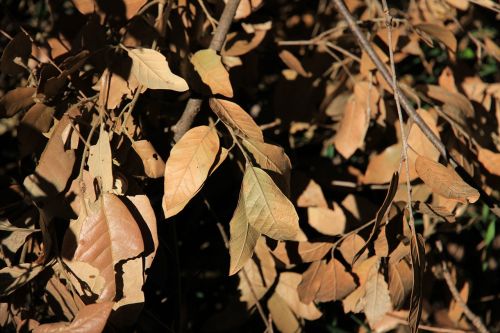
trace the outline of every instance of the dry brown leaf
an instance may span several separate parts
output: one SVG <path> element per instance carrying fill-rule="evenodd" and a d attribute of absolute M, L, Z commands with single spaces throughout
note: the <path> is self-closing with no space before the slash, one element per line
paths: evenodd
<path fill-rule="evenodd" d="M 145 173 L 148 177 L 153 178 L 159 178 L 164 176 L 165 163 L 162 159 L 158 154 L 153 146 L 150 141 L 146 140 L 139 140 L 133 142 L 132 147 L 141 159 L 143 163 Z"/>
<path fill-rule="evenodd" d="M 479 161 L 489 173 L 494 174 L 492 175 L 500 176 L 500 153 L 496 153 L 492 151 L 485 148 L 479 147 L 478 148 L 478 159 Z"/>
<path fill-rule="evenodd" d="M 101 9 L 99 6 L 100 1 L 96 0 L 71 0 L 79 12 L 85 15 L 96 13 L 100 16 L 104 18 L 108 12 L 119 12 L 124 10 L 123 14 L 127 20 L 128 19 L 132 18 L 138 11 L 148 0 L 124 0 L 120 2 L 120 5 L 113 4 L 105 6 Z"/>
<path fill-rule="evenodd" d="M 250 115 L 246 112 L 236 103 L 226 100 L 214 98 L 210 98 L 209 103 L 211 108 L 214 112 L 221 120 L 225 124 L 234 130 L 237 135 L 259 141 L 263 141 L 263 136 L 262 131 Z"/>
<path fill-rule="evenodd" d="M 356 287 L 353 276 L 347 272 L 341 262 L 333 258 L 327 264 L 326 260 L 317 261 L 313 262 L 303 274 L 301 282 L 297 288 L 301 301 L 307 304 L 311 303 L 312 301 L 323 302 L 334 301 L 341 300 L 353 291 Z"/>
<path fill-rule="evenodd" d="M 76 249 L 71 260 L 86 262 L 98 269 L 107 283 L 99 296 L 99 301 L 109 301 L 114 300 L 118 292 L 123 297 L 127 297 L 126 290 L 117 290 L 117 287 L 124 287 L 117 284 L 123 277 L 123 265 L 139 256 L 144 250 L 144 244 L 141 232 L 138 225 L 133 216 L 122 201 L 116 195 L 104 193 L 97 202 L 97 207 L 93 208 L 89 216 L 82 221 L 81 230 L 78 236 Z M 142 268 L 134 273 L 142 278 L 143 274 Z"/>
<path fill-rule="evenodd" d="M 364 175 L 361 179 L 363 183 L 368 184 L 382 184 L 390 182 L 392 176 L 395 170 L 398 170 L 402 155 L 402 145 L 398 143 L 385 148 L 382 152 L 371 157 Z M 403 164 L 403 169 L 405 169 Z"/>
<path fill-rule="evenodd" d="M 114 181 L 112 169 L 112 152 L 111 150 L 109 133 L 101 126 L 98 140 L 96 144 L 91 146 L 89 150 L 88 165 L 91 176 L 97 179 L 101 191 L 109 193 L 113 191 Z"/>
<path fill-rule="evenodd" d="M 343 234 L 345 230 L 346 224 L 346 217 L 342 209 L 338 204 L 334 203 L 334 208 L 332 209 L 320 207 L 310 207 L 307 209 L 308 219 L 309 224 L 316 230 L 321 233 L 327 235 L 333 236 L 337 236 Z"/>
<path fill-rule="evenodd" d="M 41 103 L 36 103 L 26 112 L 20 122 L 18 129 L 17 137 L 19 142 L 19 147 L 21 158 L 35 152 L 42 151 L 46 143 L 43 133 L 48 132 L 53 121 L 53 116 L 56 108 L 49 107 Z"/>
<path fill-rule="evenodd" d="M 451 92 L 439 86 L 433 85 L 427 85 L 427 95 L 432 98 L 437 100 L 445 104 L 451 105 L 457 108 L 467 117 L 472 118 L 474 117 L 474 109 L 470 101 L 463 95 L 457 92 Z"/>
<path fill-rule="evenodd" d="M 87 262 L 72 260 L 64 260 L 64 265 L 67 267 L 61 268 L 67 270 L 72 285 L 79 296 L 88 300 L 92 299 L 92 297 L 100 295 L 105 285 L 105 279 L 100 274 L 98 269 Z"/>
<path fill-rule="evenodd" d="M 366 77 L 368 77 L 368 72 L 377 68 L 369 56 L 364 50 L 362 53 L 361 59 L 361 63 L 360 72 Z M 387 54 L 375 44 L 371 44 L 376 53 L 382 61 L 382 62 L 386 63 L 390 60 Z"/>
<path fill-rule="evenodd" d="M 351 96 L 346 105 L 343 117 L 339 125 L 338 131 L 333 139 L 335 146 L 338 151 L 345 159 L 349 159 L 354 154 L 357 149 L 362 147 L 364 143 L 366 132 L 367 132 L 369 119 L 368 120 L 366 109 L 362 107 L 363 105 L 358 104 L 354 96 Z"/>
<path fill-rule="evenodd" d="M 411 293 L 413 278 L 411 268 L 405 260 L 401 260 L 395 264 L 389 263 L 389 290 L 394 308 L 398 309 L 402 308 L 407 298 Z"/>
<path fill-rule="evenodd" d="M 20 62 L 25 65 L 27 65 L 27 62 L 32 50 L 32 44 L 30 38 L 24 31 L 20 31 L 14 37 L 5 47 L 2 54 L 0 61 L 0 71 L 5 74 L 12 75 L 16 74 L 21 73 L 25 70 L 22 66 L 15 62 Z"/>
<path fill-rule="evenodd" d="M 40 264 L 32 263 L 23 263 L 18 265 L 10 267 L 5 267 L 0 270 L 0 296 L 6 296 L 10 294 L 16 290 L 20 287 L 27 283 L 37 276 L 38 274 L 44 270 L 45 266 Z"/>
<path fill-rule="evenodd" d="M 246 210 L 247 210 L 245 199 L 243 195 L 243 191 L 241 191 L 236 209 L 230 222 L 230 237 L 229 244 L 230 264 L 229 275 L 236 274 L 248 261 L 253 256 L 254 249 L 261 234 L 253 227 L 250 224 Z"/>
<path fill-rule="evenodd" d="M 448 315 L 451 320 L 455 323 L 458 324 L 461 318 L 464 313 L 464 309 L 462 305 L 461 305 L 453 299 L 452 298 L 448 311 Z M 460 297 L 466 305 L 469 297 L 469 282 L 465 281 L 460 291 Z"/>
<path fill-rule="evenodd" d="M 203 126 L 199 126 L 189 130 L 174 146 L 166 163 L 165 170 L 165 184 L 163 200 L 163 210 L 166 218 L 173 216 L 180 212 L 201 188 L 204 183 L 217 156 L 219 149 L 219 139 L 216 131 L 213 127 Z"/>
<path fill-rule="evenodd" d="M 255 253 L 257 257 L 258 266 L 255 260 L 251 260 L 246 263 L 243 269 L 246 274 L 240 273 L 240 282 L 238 288 L 241 292 L 240 301 L 247 303 L 247 309 L 252 308 L 256 303 L 259 300 L 263 297 L 273 284 L 277 276 L 277 274 L 274 259 L 265 243 L 264 237 L 260 237 L 255 248 Z"/>
<path fill-rule="evenodd" d="M 431 188 L 433 192 L 446 198 L 455 200 L 463 203 L 468 202 L 473 203 L 477 201 L 480 195 L 478 191 L 463 181 L 461 177 L 452 169 L 444 166 L 425 157 L 419 156 L 416 161 L 415 166 L 417 172 L 420 178 Z"/>
<path fill-rule="evenodd" d="M 200 76 L 202 81 L 210 88 L 213 94 L 220 94 L 227 97 L 233 97 L 233 91 L 228 72 L 222 63 L 221 56 L 211 49 L 205 49 L 196 52 L 191 59 L 192 64 Z"/>
<path fill-rule="evenodd" d="M 150 89 L 164 89 L 182 92 L 188 90 L 189 88 L 185 80 L 171 72 L 167 61 L 164 55 L 152 49 L 139 48 L 137 49 L 128 50 L 128 54 L 132 61 L 131 73 L 134 75 L 141 84 Z"/>
<path fill-rule="evenodd" d="M 279 242 L 278 245 L 272 252 L 280 261 L 287 265 L 298 263 L 304 263 L 316 261 L 321 259 L 330 251 L 333 246 L 333 243 L 321 242 L 317 242 L 313 243 L 307 242 Z"/>
<path fill-rule="evenodd" d="M 372 325 L 376 323 L 388 312 L 392 310 L 392 306 L 388 286 L 383 275 L 378 272 L 378 270 L 373 269 L 365 284 L 364 307 L 364 312 L 369 323 Z"/>
<path fill-rule="evenodd" d="M 344 259 L 348 263 L 352 263 L 355 256 L 364 246 L 366 242 L 362 237 L 354 233 L 345 238 L 341 243 L 339 247 L 339 251 L 340 251 Z M 358 263 L 364 262 L 368 256 L 368 251 L 364 251 L 358 259 Z"/>
<path fill-rule="evenodd" d="M 325 198 L 322 190 L 319 184 L 312 179 L 310 179 L 306 186 L 306 187 L 297 199 L 297 207 L 316 207 L 327 208 L 328 204 Z"/>
<path fill-rule="evenodd" d="M 447 0 L 445 1 L 454 7 L 463 11 L 467 10 L 469 7 L 470 2 L 467 0 Z"/>
<path fill-rule="evenodd" d="M 39 163 L 35 170 L 35 173 L 25 178 L 24 185 L 33 197 L 38 198 L 42 198 L 54 195 L 64 190 L 71 175 L 76 158 L 74 150 L 66 150 L 62 138 L 62 133 L 66 127 L 71 122 L 70 118 L 80 116 L 80 111 L 78 107 L 73 107 L 64 115 L 56 126 L 40 158 Z"/>
<path fill-rule="evenodd" d="M 225 56 L 237 57 L 248 53 L 254 49 L 258 47 L 265 37 L 267 32 L 266 30 L 256 30 L 254 34 L 248 40 L 249 34 L 238 32 L 228 34 L 224 49 L 221 53 L 223 57 L 223 61 Z"/>
<path fill-rule="evenodd" d="M 0 100 L 0 118 L 11 117 L 20 111 L 30 106 L 35 103 L 33 98 L 36 90 L 36 88 L 30 87 L 19 87 L 14 89 L 7 92 Z"/>
<path fill-rule="evenodd" d="M 299 218 L 293 205 L 274 183 L 270 176 L 264 170 L 247 164 L 242 184 L 239 203 L 244 206 L 244 211 L 247 221 L 254 229 L 263 234 L 277 240 L 300 240 Z"/>
<path fill-rule="evenodd" d="M 237 10 L 236 9 L 235 20 L 237 20 L 242 19 L 248 17 L 251 13 L 255 11 L 262 6 L 263 0 L 241 0 L 239 4 Z M 227 4 L 227 0 L 223 0 L 226 2 Z"/>
<path fill-rule="evenodd" d="M 267 303 L 268 308 L 271 315 L 274 323 L 280 332 L 285 333 L 296 333 L 301 332 L 301 325 L 297 317 L 292 310 L 284 300 L 275 292 L 269 299 Z"/>
<path fill-rule="evenodd" d="M 272 175 L 279 175 L 279 177 L 275 177 L 277 181 L 277 184 L 287 196 L 290 192 L 290 183 L 291 163 L 283 148 L 257 140 L 250 138 L 247 139 L 243 138 L 242 143 L 255 160 L 258 166 L 265 170 L 270 171 Z"/>
<path fill-rule="evenodd" d="M 456 52 L 457 45 L 457 41 L 455 37 L 451 31 L 447 28 L 440 25 L 435 24 L 431 23 L 421 23 L 414 26 L 420 34 L 424 33 L 441 42 L 452 52 Z M 432 41 L 420 35 L 427 43 L 430 41 L 432 47 Z"/>
<path fill-rule="evenodd" d="M 496 61 L 500 61 L 500 47 L 491 39 L 486 37 L 484 40 L 485 48 L 486 52 L 496 59 Z"/>
<path fill-rule="evenodd" d="M 43 324 L 34 329 L 33 333 L 99 333 L 103 332 L 114 303 L 112 302 L 102 302 L 87 305 L 81 309 L 71 323 L 62 322 Z"/>
<path fill-rule="evenodd" d="M 303 318 L 309 320 L 313 320 L 317 319 L 322 316 L 322 314 L 313 303 L 305 304 L 300 301 L 298 292 L 297 288 L 300 283 L 302 278 L 301 274 L 290 272 L 284 272 L 280 274 L 278 283 L 275 291 L 288 305 L 292 310 L 299 318 Z"/>
<path fill-rule="evenodd" d="M 304 69 L 300 61 L 290 52 L 286 50 L 282 50 L 279 54 L 279 56 L 284 63 L 289 67 L 289 69 L 293 70 L 299 74 L 304 77 L 310 77 L 312 74 Z"/>
<path fill-rule="evenodd" d="M 423 237 L 419 234 L 411 237 L 410 248 L 411 246 L 411 253 L 413 280 L 410 302 L 410 307 L 408 317 L 408 322 L 412 333 L 418 332 L 418 328 L 421 316 L 422 310 L 423 277 L 425 270 L 425 245 Z"/>

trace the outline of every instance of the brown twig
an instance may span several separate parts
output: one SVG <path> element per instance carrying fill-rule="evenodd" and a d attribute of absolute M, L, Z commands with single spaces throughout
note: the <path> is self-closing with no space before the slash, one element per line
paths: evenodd
<path fill-rule="evenodd" d="M 463 313 L 480 333 L 490 333 L 486 327 L 483 323 L 480 317 L 473 313 L 464 301 L 461 296 L 457 288 L 452 279 L 451 275 L 445 262 L 441 261 L 442 266 L 442 270 L 443 276 L 454 299 L 457 303 L 463 310 Z M 438 250 L 442 255 L 443 252 L 443 246 L 441 240 L 436 240 L 436 246 Z"/>
<path fill-rule="evenodd" d="M 229 0 L 226 5 L 220 18 L 219 23 L 209 46 L 209 48 L 218 52 L 221 50 L 228 32 L 233 19 L 236 13 L 240 0 Z M 187 103 L 184 111 L 181 117 L 172 129 L 174 133 L 174 141 L 178 141 L 188 130 L 193 122 L 201 107 L 202 99 L 194 98 L 190 98 Z"/>

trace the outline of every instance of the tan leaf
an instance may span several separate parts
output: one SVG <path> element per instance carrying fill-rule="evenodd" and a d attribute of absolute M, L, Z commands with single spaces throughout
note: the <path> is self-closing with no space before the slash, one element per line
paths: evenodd
<path fill-rule="evenodd" d="M 361 65 L 360 72 L 367 77 L 368 77 L 368 72 L 377 68 L 369 56 L 365 51 L 362 52 L 361 61 Z M 382 61 L 382 62 L 386 63 L 390 60 L 387 54 L 375 44 L 371 44 L 376 53 Z"/>
<path fill-rule="evenodd" d="M 293 70 L 299 74 L 304 77 L 310 77 L 311 73 L 306 71 L 303 67 L 300 61 L 290 52 L 286 50 L 282 50 L 279 54 L 279 56 L 284 63 L 292 70 Z"/>
<path fill-rule="evenodd" d="M 498 176 L 500 176 L 500 153 L 496 153 L 492 151 L 485 148 L 479 147 L 478 148 L 478 158 L 479 162 L 483 165 L 486 170 L 492 174 Z"/>
<path fill-rule="evenodd" d="M 457 45 L 457 41 L 455 37 L 451 31 L 445 27 L 436 24 L 428 23 L 415 24 L 415 28 L 420 31 L 443 43 L 451 52 L 456 52 Z"/>
<path fill-rule="evenodd" d="M 241 191 L 236 209 L 230 223 L 230 239 L 229 243 L 230 261 L 230 266 L 229 275 L 232 275 L 238 272 L 248 261 L 252 257 L 255 247 L 260 236 L 260 232 L 255 229 L 250 225 L 246 211 L 247 209 L 243 195 L 243 191 Z"/>
<path fill-rule="evenodd" d="M 345 230 L 346 222 L 346 217 L 342 209 L 338 204 L 334 203 L 334 209 L 325 208 L 321 207 L 310 207 L 307 209 L 308 219 L 309 224 L 316 230 L 321 233 L 326 235 L 335 236 L 343 234 Z"/>
<path fill-rule="evenodd" d="M 248 151 L 253 157 L 259 166 L 264 169 L 271 172 L 271 175 L 279 175 L 279 177 L 273 177 L 284 193 L 287 194 L 290 192 L 290 183 L 291 163 L 283 148 L 250 138 L 241 140 L 243 144 Z"/>
<path fill-rule="evenodd" d="M 227 97 L 233 97 L 233 91 L 228 72 L 222 63 L 221 56 L 211 49 L 205 49 L 196 52 L 191 59 L 193 66 L 200 76 L 202 81 L 210 88 L 213 94 L 220 94 Z"/>
<path fill-rule="evenodd" d="M 20 287 L 27 283 L 37 276 L 46 267 L 43 265 L 32 263 L 23 263 L 16 266 L 9 267 L 5 267 L 0 270 L 0 296 L 6 296 L 10 294 L 16 290 Z"/>
<path fill-rule="evenodd" d="M 96 13 L 100 16 L 104 17 L 110 13 L 118 13 L 122 12 L 126 19 L 132 18 L 138 11 L 148 0 L 125 0 L 121 1 L 118 6 L 116 3 L 106 4 L 102 9 L 98 6 L 101 2 L 97 0 L 71 0 L 79 12 L 85 15 Z"/>
<path fill-rule="evenodd" d="M 74 260 L 64 260 L 64 264 L 68 267 L 62 268 L 68 270 L 68 274 L 72 285 L 77 293 L 83 298 L 82 296 L 86 296 L 89 299 L 95 295 L 100 295 L 103 289 L 104 289 L 105 281 L 104 277 L 101 276 L 98 269 L 87 262 L 78 261 Z"/>
<path fill-rule="evenodd" d="M 368 121 L 366 109 L 356 102 L 355 96 L 351 96 L 346 104 L 345 110 L 337 132 L 333 140 L 336 148 L 344 158 L 349 159 L 357 149 L 363 146 L 365 137 L 368 127 Z"/>
<path fill-rule="evenodd" d="M 262 131 L 250 115 L 246 112 L 237 104 L 226 100 L 214 98 L 210 98 L 209 103 L 211 108 L 214 112 L 221 120 L 225 124 L 234 130 L 237 135 L 259 141 L 263 141 L 263 136 Z"/>
<path fill-rule="evenodd" d="M 365 243 L 364 239 L 360 236 L 354 233 L 346 237 L 341 243 L 339 247 L 339 250 L 347 263 L 352 263 L 356 254 L 364 247 Z M 358 258 L 358 262 L 363 262 L 368 256 L 368 251 L 366 251 Z"/>
<path fill-rule="evenodd" d="M 81 309 L 71 323 L 62 322 L 43 324 L 34 329 L 33 333 L 101 333 L 104 329 L 114 303 L 112 302 L 102 302 L 100 303 L 90 304 Z"/>
<path fill-rule="evenodd" d="M 412 265 L 413 281 L 410 302 L 410 307 L 408 317 L 408 322 L 412 333 L 417 333 L 420 320 L 422 309 L 423 278 L 425 270 L 425 245 L 423 237 L 419 234 L 417 234 L 413 237 L 411 237 L 410 248 L 411 246 L 411 255 Z"/>
<path fill-rule="evenodd" d="M 219 139 L 217 133 L 213 127 L 203 126 L 199 126 L 189 130 L 174 146 L 166 163 L 165 170 L 165 183 L 163 201 L 163 210 L 166 218 L 173 216 L 180 212 L 201 188 L 204 183 L 215 160 L 219 149 Z"/>
<path fill-rule="evenodd" d="M 242 184 L 240 199 L 245 207 L 245 214 L 248 222 L 254 229 L 263 234 L 277 240 L 298 240 L 300 230 L 298 222 L 299 218 L 293 205 L 279 189 L 274 183 L 270 176 L 266 172 L 259 168 L 248 165 L 247 164 Z"/>
<path fill-rule="evenodd" d="M 452 169 L 430 160 L 423 156 L 419 156 L 416 161 L 415 165 L 417 173 L 424 183 L 430 187 L 434 193 L 438 194 L 446 198 L 455 200 L 463 203 L 468 202 L 472 203 L 477 201 L 480 195 L 478 191 L 463 181 L 461 177 Z"/>
<path fill-rule="evenodd" d="M 19 31 L 14 37 L 5 47 L 2 54 L 0 61 L 0 71 L 5 74 L 12 75 L 22 73 L 25 69 L 15 62 L 20 62 L 26 65 L 32 50 L 32 43 L 29 36 L 23 31 Z"/>
<path fill-rule="evenodd" d="M 146 140 L 139 140 L 133 142 L 132 147 L 142 160 L 145 174 L 151 178 L 159 178 L 163 176 L 165 168 L 165 163 L 162 159 L 158 154 L 153 146 L 150 141 Z"/>
<path fill-rule="evenodd" d="M 274 293 L 269 299 L 267 303 L 269 311 L 274 323 L 280 332 L 285 333 L 296 333 L 301 332 L 301 325 L 297 317 L 292 310 L 288 305 L 283 299 L 283 298 L 276 293 Z"/>
<path fill-rule="evenodd" d="M 136 49 L 128 50 L 128 54 L 132 60 L 131 72 L 141 84 L 150 89 L 164 89 L 182 92 L 190 89 L 184 79 L 172 73 L 170 69 L 167 61 L 164 55 L 152 49 L 140 48 Z"/>
<path fill-rule="evenodd" d="M 89 150 L 88 165 L 90 174 L 97 179 L 102 191 L 110 193 L 113 189 L 114 181 L 112 169 L 112 155 L 110 143 L 110 138 L 108 132 L 104 130 L 104 126 L 101 126 L 98 140 L 96 144 L 91 146 Z"/>
<path fill-rule="evenodd" d="M 453 322 L 458 324 L 461 318 L 464 313 L 464 308 L 459 303 L 454 300 L 456 299 L 452 299 L 452 300 L 449 307 L 448 314 L 449 317 Z M 465 281 L 460 291 L 460 297 L 466 305 L 469 297 L 469 282 Z"/>
<path fill-rule="evenodd" d="M 0 100 L 0 118 L 11 117 L 20 111 L 30 106 L 36 102 L 33 99 L 33 95 L 35 94 L 36 88 L 32 87 L 19 87 L 14 89 L 7 92 Z"/>
<path fill-rule="evenodd" d="M 246 274 L 240 273 L 240 282 L 238 288 L 241 292 L 240 301 L 247 303 L 247 309 L 252 308 L 256 303 L 256 297 L 258 301 L 263 297 L 273 284 L 276 278 L 277 274 L 274 260 L 267 246 L 266 246 L 264 237 L 260 237 L 255 248 L 255 253 L 257 256 L 257 260 L 249 260 L 245 265 L 243 269 Z"/>
<path fill-rule="evenodd" d="M 413 277 L 412 272 L 410 267 L 405 260 L 400 260 L 398 263 L 394 264 L 389 263 L 389 290 L 394 308 L 398 309 L 402 308 L 407 298 L 411 293 Z"/>
<path fill-rule="evenodd" d="M 236 11 L 235 18 L 237 20 L 248 17 L 252 12 L 256 10 L 262 6 L 263 0 L 241 0 Z M 223 0 L 227 3 L 228 0 Z"/>
<path fill-rule="evenodd" d="M 370 325 L 377 323 L 386 313 L 392 310 L 392 306 L 388 286 L 384 278 L 384 276 L 374 269 L 371 273 L 366 282 L 365 289 L 364 304 L 364 312 Z"/>
<path fill-rule="evenodd" d="M 317 261 L 313 262 L 303 274 L 302 280 L 298 287 L 298 291 L 301 301 L 307 304 L 311 303 L 312 301 L 323 302 L 341 300 L 353 291 L 356 287 L 353 276 L 347 272 L 341 262 L 333 258 L 327 264 L 326 260 Z"/>
<path fill-rule="evenodd" d="M 474 117 L 474 110 L 473 106 L 469 100 L 463 95 L 457 92 L 452 92 L 439 86 L 433 85 L 427 85 L 427 95 L 432 98 L 446 104 L 456 107 L 460 111 L 467 117 L 472 118 Z"/>
<path fill-rule="evenodd" d="M 398 143 L 385 148 L 382 152 L 371 157 L 364 175 L 362 178 L 362 182 L 366 184 L 382 184 L 387 183 L 390 181 L 394 171 L 398 170 L 401 159 L 402 153 L 402 145 Z"/>
<path fill-rule="evenodd" d="M 309 320 L 313 320 L 317 319 L 322 316 L 322 314 L 313 303 L 309 304 L 305 304 L 300 301 L 298 292 L 297 288 L 302 278 L 301 274 L 296 273 L 292 272 L 284 272 L 279 276 L 279 280 L 275 291 L 288 305 L 292 310 L 299 318 L 303 318 Z"/>
<path fill-rule="evenodd" d="M 70 118 L 76 117 L 81 114 L 78 107 L 73 107 L 64 115 L 56 126 L 40 158 L 38 165 L 33 174 L 25 178 L 24 185 L 33 197 L 38 198 L 42 198 L 54 195 L 64 190 L 72 173 L 75 160 L 75 151 L 65 149 L 62 137 L 62 133 L 71 121 Z"/>
<path fill-rule="evenodd" d="M 248 53 L 254 49 L 258 47 L 265 37 L 267 32 L 266 30 L 256 30 L 254 34 L 250 35 L 246 33 L 236 32 L 228 34 L 224 49 L 221 53 L 223 58 L 227 56 L 233 57 L 237 57 Z"/>
<path fill-rule="evenodd" d="M 316 207 L 327 208 L 328 204 L 325 198 L 322 190 L 319 184 L 312 179 L 310 179 L 307 184 L 303 191 L 297 199 L 297 207 Z"/>
<path fill-rule="evenodd" d="M 316 261 L 322 259 L 326 254 L 330 252 L 331 248 L 333 247 L 333 243 L 321 242 L 309 243 L 311 242 L 279 242 L 277 247 L 272 252 L 280 261 L 287 265 L 298 263 L 304 263 Z"/>
<path fill-rule="evenodd" d="M 114 300 L 117 292 L 126 297 L 122 290 L 117 290 L 117 285 L 116 281 L 123 279 L 123 265 L 127 262 L 134 259 L 144 251 L 144 244 L 140 229 L 132 215 L 123 202 L 116 196 L 112 194 L 104 193 L 97 202 L 97 208 L 96 206 L 87 218 L 83 221 L 77 242 L 77 247 L 72 259 L 78 261 L 86 262 L 100 271 L 100 275 L 105 279 L 106 283 L 99 297 L 99 301 L 107 301 Z M 142 277 L 143 275 L 142 268 L 134 273 Z"/>

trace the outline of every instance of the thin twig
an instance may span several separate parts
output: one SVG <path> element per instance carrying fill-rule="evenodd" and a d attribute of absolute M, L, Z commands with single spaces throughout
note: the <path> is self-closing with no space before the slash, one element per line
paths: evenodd
<path fill-rule="evenodd" d="M 236 13 L 240 0 L 229 0 L 225 6 L 218 25 L 210 44 L 209 48 L 218 52 L 221 50 L 228 32 L 233 19 Z M 188 130 L 193 122 L 201 107 L 202 99 L 194 98 L 190 98 L 187 103 L 184 111 L 181 117 L 172 129 L 174 133 L 174 141 L 178 141 Z"/>
<path fill-rule="evenodd" d="M 464 301 L 461 296 L 457 288 L 452 279 L 451 275 L 445 262 L 442 260 L 441 262 L 442 266 L 442 270 L 443 276 L 454 299 L 457 303 L 462 309 L 464 314 L 474 326 L 481 333 L 490 333 L 486 327 L 483 323 L 480 317 L 473 313 Z M 441 254 L 443 253 L 443 246 L 441 241 L 437 239 L 436 243 L 436 247 Z"/>

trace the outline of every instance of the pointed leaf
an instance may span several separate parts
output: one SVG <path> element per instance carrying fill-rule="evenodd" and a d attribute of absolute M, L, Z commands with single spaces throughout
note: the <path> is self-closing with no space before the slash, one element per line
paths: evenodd
<path fill-rule="evenodd" d="M 20 111 L 30 106 L 35 103 L 33 96 L 36 92 L 36 88 L 32 87 L 19 87 L 12 90 L 8 91 L 5 95 L 1 97 L 0 102 L 0 118 L 11 117 Z"/>
<path fill-rule="evenodd" d="M 163 209 L 166 218 L 173 216 L 180 212 L 201 188 L 204 183 L 215 160 L 219 149 L 219 139 L 214 127 L 200 126 L 191 129 L 178 141 L 172 149 L 165 168 L 165 180 L 163 202 Z"/>
<path fill-rule="evenodd" d="M 196 52 L 191 59 L 192 64 L 204 83 L 209 86 L 213 94 L 220 94 L 227 97 L 233 97 L 233 91 L 229 77 L 229 73 L 228 72 L 222 63 L 221 56 L 217 54 L 215 50 L 209 49 L 205 49 Z"/>
<path fill-rule="evenodd" d="M 112 168 L 112 155 L 109 135 L 107 131 L 105 131 L 103 126 L 101 126 L 100 131 L 99 138 L 96 144 L 91 146 L 89 150 L 88 165 L 90 174 L 95 178 L 99 179 L 98 183 L 102 186 L 102 191 L 110 193 L 113 189 L 114 183 Z"/>
<path fill-rule="evenodd" d="M 266 172 L 259 168 L 247 165 L 242 185 L 241 196 L 244 202 L 246 217 L 250 225 L 259 232 L 277 240 L 296 240 L 300 230 L 298 222 L 298 216 L 293 205 L 279 189 L 274 183 L 270 176 Z"/>
<path fill-rule="evenodd" d="M 416 161 L 415 166 L 417 173 L 427 186 L 431 188 L 433 192 L 438 194 L 446 198 L 456 200 L 464 203 L 467 202 L 473 203 L 477 201 L 480 195 L 478 191 L 469 185 L 452 169 L 446 167 L 423 156 L 419 156 Z"/>
<path fill-rule="evenodd" d="M 32 50 L 32 45 L 31 41 L 29 37 L 24 31 L 20 31 L 12 40 L 10 40 L 3 51 L 0 62 L 0 69 L 2 73 L 10 75 L 21 73 L 24 71 L 24 68 L 15 62 L 19 61 L 25 65 L 26 65 Z"/>
<path fill-rule="evenodd" d="M 300 301 L 299 295 L 297 289 L 298 286 L 301 280 L 301 275 L 297 273 L 291 272 L 283 272 L 280 276 L 275 292 L 283 299 L 297 316 L 309 320 L 313 320 L 317 319 L 322 316 L 322 314 L 313 303 L 309 304 L 306 304 Z"/>
<path fill-rule="evenodd" d="M 427 34 L 443 43 L 450 51 L 455 52 L 457 47 L 457 41 L 453 33 L 447 28 L 436 24 L 428 23 L 423 23 L 415 25 L 415 29 L 422 31 Z"/>
<path fill-rule="evenodd" d="M 221 99 L 211 98 L 209 102 L 211 108 L 214 112 L 221 120 L 225 124 L 234 130 L 237 135 L 246 138 L 250 138 L 259 141 L 263 141 L 263 136 L 262 131 L 250 115 L 246 112 L 237 104 L 233 102 Z"/>
<path fill-rule="evenodd" d="M 143 48 L 141 49 L 133 49 L 128 51 L 128 54 L 132 60 L 132 65 L 131 72 L 141 84 L 150 89 L 164 89 L 182 92 L 190 89 L 184 79 L 172 73 L 167 62 L 165 57 L 157 51 L 150 49 Z"/>
<path fill-rule="evenodd" d="M 422 309 L 423 276 L 425 269 L 425 246 L 423 237 L 419 234 L 414 235 L 417 237 L 411 237 L 411 254 L 413 278 L 413 282 L 410 301 L 410 307 L 408 317 L 408 322 L 412 333 L 417 333 L 420 320 Z"/>

